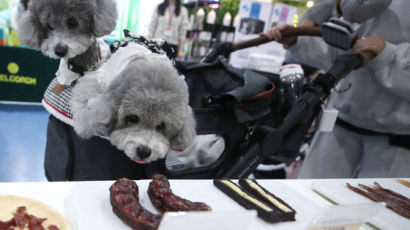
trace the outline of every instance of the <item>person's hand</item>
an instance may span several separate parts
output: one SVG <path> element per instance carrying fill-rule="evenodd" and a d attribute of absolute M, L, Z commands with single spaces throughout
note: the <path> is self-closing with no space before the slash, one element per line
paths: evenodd
<path fill-rule="evenodd" d="M 293 27 L 292 25 L 288 25 L 284 24 L 286 25 L 275 26 L 277 27 L 273 27 L 266 33 L 260 35 L 263 36 L 267 36 L 269 39 L 274 40 L 282 44 L 286 47 L 287 45 L 287 47 L 291 46 L 295 44 L 297 40 L 297 36 L 293 36 L 285 37 L 285 39 L 282 35 L 282 32 L 285 30 Z"/>
<path fill-rule="evenodd" d="M 382 38 L 376 35 L 375 35 L 367 37 L 363 37 L 357 40 L 354 45 L 353 49 L 355 53 L 360 53 L 363 57 L 364 59 L 362 64 L 365 65 L 372 59 L 382 52 L 386 46 L 386 41 Z"/>
<path fill-rule="evenodd" d="M 375 35 L 367 37 L 363 37 L 357 40 L 354 45 L 353 49 L 355 53 L 370 52 L 374 54 L 376 56 L 383 51 L 386 45 L 386 41 L 382 38 L 376 35 Z"/>

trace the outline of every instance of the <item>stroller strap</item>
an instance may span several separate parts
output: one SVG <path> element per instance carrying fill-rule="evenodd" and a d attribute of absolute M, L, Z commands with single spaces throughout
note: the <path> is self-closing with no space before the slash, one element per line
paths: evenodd
<path fill-rule="evenodd" d="M 271 97 L 275 89 L 275 86 L 273 82 L 271 83 L 272 87 L 272 88 L 268 90 L 258 94 L 250 98 L 245 98 L 244 101 L 250 101 L 262 99 L 266 99 Z"/>

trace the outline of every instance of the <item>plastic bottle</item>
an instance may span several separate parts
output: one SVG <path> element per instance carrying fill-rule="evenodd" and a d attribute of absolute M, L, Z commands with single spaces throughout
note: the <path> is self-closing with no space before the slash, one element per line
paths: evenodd
<path fill-rule="evenodd" d="M 196 14 L 196 18 L 197 22 L 196 20 L 197 26 L 196 24 L 196 29 L 201 30 L 203 29 L 203 24 L 205 16 L 205 10 L 204 12 L 203 8 L 202 8 L 198 9 L 198 10 Z"/>
<path fill-rule="evenodd" d="M 297 99 L 301 96 L 302 92 L 302 87 L 304 83 L 304 72 L 300 64 L 289 64 L 281 67 L 279 71 L 280 78 L 281 84 L 280 89 L 282 94 L 283 100 L 282 100 L 286 109 L 290 109 L 295 103 Z"/>
<path fill-rule="evenodd" d="M 212 9 L 208 14 L 207 16 L 206 23 L 209 24 L 213 24 L 211 25 L 215 24 L 216 18 L 216 14 L 215 10 Z"/>
<path fill-rule="evenodd" d="M 232 16 L 231 15 L 229 12 L 226 12 L 223 18 L 223 26 L 228 27 L 231 25 Z"/>

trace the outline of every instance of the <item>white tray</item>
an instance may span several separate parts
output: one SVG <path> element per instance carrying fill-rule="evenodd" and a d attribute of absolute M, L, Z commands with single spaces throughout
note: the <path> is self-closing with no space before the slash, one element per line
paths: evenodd
<path fill-rule="evenodd" d="M 353 186 L 358 187 L 358 183 L 373 187 L 374 180 L 384 187 L 399 193 L 407 197 L 410 197 L 410 189 L 399 183 L 394 179 L 357 179 L 353 180 L 345 179 L 332 179 L 330 180 L 320 180 L 312 182 L 311 187 L 316 191 L 328 199 L 338 204 L 343 205 L 357 204 L 373 202 L 369 199 L 347 188 L 346 183 L 349 182 Z M 401 216 L 387 208 L 383 209 L 368 222 L 379 228 L 385 230 L 391 229 L 392 230 L 406 230 L 410 229 L 410 220 Z"/>
<path fill-rule="evenodd" d="M 76 226 L 72 227 L 77 230 L 90 229 L 105 229 L 128 230 L 131 228 L 126 225 L 112 212 L 112 208 L 109 199 L 109 188 L 113 182 L 80 182 L 74 184 L 72 198 L 73 207 L 71 207 L 76 214 Z M 255 217 L 254 222 L 250 224 L 249 229 L 267 229 L 300 230 L 307 226 L 316 215 L 320 209 L 311 201 L 307 200 L 299 193 L 280 181 L 264 180 L 260 180 L 259 183 L 267 189 L 287 202 L 297 211 L 296 221 L 272 224 L 267 223 Z M 171 188 L 175 194 L 192 201 L 200 201 L 209 204 L 214 212 L 222 212 L 243 210 L 245 209 L 228 197 L 214 186 L 211 180 L 170 180 Z M 159 213 L 152 205 L 146 192 L 148 187 L 149 180 L 138 181 L 140 203 L 147 209 L 154 213 Z M 226 220 L 230 222 L 235 220 Z"/>

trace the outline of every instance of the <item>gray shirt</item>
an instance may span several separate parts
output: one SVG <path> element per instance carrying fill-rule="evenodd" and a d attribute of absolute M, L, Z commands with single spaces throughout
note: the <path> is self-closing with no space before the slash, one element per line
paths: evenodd
<path fill-rule="evenodd" d="M 323 0 L 319 1 L 316 1 L 314 5 L 310 8 L 309 8 L 304 12 L 299 21 L 299 23 L 301 23 L 306 20 L 310 20 L 314 22 L 315 24 L 320 26 L 323 23 L 327 21 L 331 18 L 337 16 L 337 13 L 335 0 Z M 285 59 L 285 63 L 290 63 L 295 62 L 295 60 L 292 56 L 290 52 L 287 51 L 286 54 Z"/>
<path fill-rule="evenodd" d="M 320 1 L 316 1 L 314 5 L 310 8 L 307 9 L 303 14 L 300 19 L 300 22 L 303 22 L 305 20 L 309 20 L 313 21 L 316 25 L 320 25 L 324 22 L 328 21 L 330 18 L 335 17 L 337 16 L 336 5 L 335 0 L 322 0 Z"/>
<path fill-rule="evenodd" d="M 410 134 L 410 39 L 408 35 L 410 22 L 410 3 L 406 0 L 395 0 L 388 10 L 360 25 L 357 30 L 359 37 L 377 35 L 386 40 L 387 44 L 384 50 L 364 67 L 352 72 L 345 78 L 340 81 L 336 88 L 340 90 L 349 89 L 343 93 L 332 92 L 332 106 L 337 109 L 341 118 L 356 126 L 380 132 L 399 134 Z M 330 47 L 319 38 L 307 37 L 299 37 L 297 44 L 289 49 L 294 57 L 300 62 L 325 70 L 329 69 L 334 59 L 342 51 Z"/>

